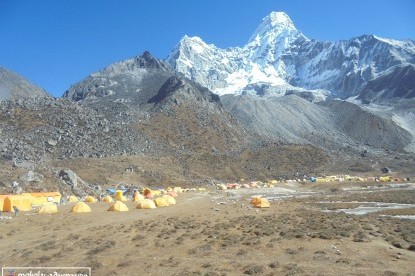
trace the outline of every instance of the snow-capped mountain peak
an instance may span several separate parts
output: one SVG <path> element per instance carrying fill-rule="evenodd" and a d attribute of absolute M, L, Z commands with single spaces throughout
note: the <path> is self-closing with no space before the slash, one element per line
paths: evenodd
<path fill-rule="evenodd" d="M 245 46 L 221 49 L 212 44 L 207 44 L 201 38 L 184 36 L 166 60 L 176 71 L 208 88 L 219 95 L 230 94 L 248 94 L 280 96 L 290 93 L 295 93 L 305 95 L 311 95 L 313 100 L 323 99 L 327 97 L 346 99 L 360 94 L 368 83 L 373 81 L 391 70 L 397 70 L 395 74 L 404 74 L 399 65 L 415 65 L 415 42 L 411 40 L 398 40 L 382 38 L 372 35 L 367 35 L 336 42 L 323 42 L 307 39 L 294 25 L 291 19 L 283 12 L 273 12 L 265 16 Z M 407 79 L 415 77 L 411 75 Z"/>
<path fill-rule="evenodd" d="M 248 43 L 255 40 L 258 37 L 263 37 L 271 34 L 275 36 L 278 36 L 294 32 L 298 32 L 289 16 L 283 12 L 272 12 L 267 16 L 262 19 L 262 21 L 250 38 Z"/>

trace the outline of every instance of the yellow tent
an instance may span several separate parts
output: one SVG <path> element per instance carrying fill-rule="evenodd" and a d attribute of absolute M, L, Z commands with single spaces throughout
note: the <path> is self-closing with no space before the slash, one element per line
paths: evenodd
<path fill-rule="evenodd" d="M 84 201 L 86 202 L 93 203 L 97 202 L 97 199 L 91 196 L 87 196 Z"/>
<path fill-rule="evenodd" d="M 384 177 L 380 177 L 379 180 L 382 182 L 391 182 L 392 181 L 392 177 L 390 176 L 382 176 Z"/>
<path fill-rule="evenodd" d="M 153 201 L 149 199 L 144 199 L 143 201 L 139 202 L 136 208 L 139 209 L 152 209 L 157 208 L 154 202 L 155 201 Z"/>
<path fill-rule="evenodd" d="M 168 205 L 172 205 L 176 204 L 176 202 L 175 198 L 169 195 L 164 195 L 163 198 L 165 198 L 168 204 Z"/>
<path fill-rule="evenodd" d="M 71 212 L 83 213 L 86 212 L 91 212 L 91 209 L 86 203 L 82 202 L 77 202 L 72 208 Z"/>
<path fill-rule="evenodd" d="M 144 196 L 138 193 L 135 193 L 132 200 L 134 202 L 139 202 L 145 199 Z"/>
<path fill-rule="evenodd" d="M 155 203 L 157 207 L 164 207 L 169 206 L 168 202 L 167 202 L 166 198 L 162 197 L 160 197 L 155 199 L 154 198 L 154 203 Z"/>
<path fill-rule="evenodd" d="M 115 201 L 111 198 L 112 197 L 108 195 L 106 196 L 101 200 L 104 202 L 110 203 Z"/>
<path fill-rule="evenodd" d="M 118 201 L 127 201 L 126 197 L 123 195 L 123 191 L 119 190 L 116 191 L 115 199 Z"/>
<path fill-rule="evenodd" d="M 122 202 L 121 201 L 117 201 L 109 207 L 108 211 L 119 211 L 117 212 L 127 211 L 129 210 L 127 206 Z"/>
<path fill-rule="evenodd" d="M 79 200 L 76 196 L 72 195 L 73 196 L 69 196 L 68 201 L 69 202 L 78 202 Z"/>
<path fill-rule="evenodd" d="M 253 196 L 250 202 L 250 203 L 254 205 L 260 203 L 261 199 L 261 197 L 259 196 Z"/>
<path fill-rule="evenodd" d="M 57 207 L 55 204 L 51 204 L 49 205 L 45 205 L 41 206 L 38 210 L 38 213 L 56 213 L 58 212 Z"/>
<path fill-rule="evenodd" d="M 173 191 L 177 193 L 182 193 L 183 191 L 184 190 L 180 187 L 175 187 L 174 186 Z"/>
<path fill-rule="evenodd" d="M 12 212 L 14 211 L 13 206 L 17 207 L 20 211 L 30 211 L 32 208 L 32 199 L 30 196 L 26 195 L 7 195 L 7 196 L 4 200 L 3 211 L 6 212 Z"/>
<path fill-rule="evenodd" d="M 33 197 L 32 202 L 33 205 L 43 205 L 49 203 L 56 203 L 60 204 L 61 200 L 61 194 L 58 192 L 39 192 L 37 193 L 31 193 L 29 194 Z"/>
<path fill-rule="evenodd" d="M 257 198 L 254 203 L 251 204 L 253 204 L 255 208 L 269 208 L 270 206 L 270 204 L 268 200 L 264 198 Z"/>

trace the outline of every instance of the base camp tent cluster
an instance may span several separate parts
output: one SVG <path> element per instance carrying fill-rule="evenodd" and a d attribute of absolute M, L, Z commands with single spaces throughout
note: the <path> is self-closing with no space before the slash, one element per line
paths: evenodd
<path fill-rule="evenodd" d="M 62 195 L 58 192 L 39 192 L 37 193 L 23 193 L 19 195 L 0 195 L 0 211 L 5 212 L 30 211 L 37 207 L 36 211 L 40 214 L 47 214 L 59 212 L 57 206 L 64 202 L 71 204 L 75 204 L 71 207 L 71 212 L 80 213 L 92 212 L 91 208 L 88 204 L 99 202 L 98 199 L 90 195 L 85 197 L 83 200 L 73 195 L 67 197 L 65 201 L 61 201 Z M 149 188 L 143 189 L 141 193 L 135 191 L 131 197 L 127 198 L 122 190 L 114 190 L 114 198 L 109 195 L 104 196 L 100 201 L 110 203 L 108 211 L 117 211 L 121 212 L 130 210 L 124 202 L 129 201 L 137 203 L 136 208 L 139 209 L 153 209 L 159 207 L 166 207 L 176 204 L 176 198 L 179 193 L 186 191 L 186 190 L 179 187 L 170 188 L 153 190 Z"/>
<path fill-rule="evenodd" d="M 57 192 L 46 192 L 42 193 L 23 193 L 19 195 L 0 195 L 0 211 L 7 212 L 13 212 L 16 207 L 20 211 L 30 211 L 34 207 L 46 205 L 53 205 L 60 204 L 61 198 L 61 194 Z"/>

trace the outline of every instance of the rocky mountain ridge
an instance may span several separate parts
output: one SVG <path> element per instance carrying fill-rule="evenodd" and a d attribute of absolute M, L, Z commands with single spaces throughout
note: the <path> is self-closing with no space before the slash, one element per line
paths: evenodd
<path fill-rule="evenodd" d="M 43 89 L 40 88 L 34 84 L 30 82 L 18 74 L 7 69 L 0 67 L 0 100 L 13 99 L 17 99 L 29 97 L 50 97 L 48 93 Z"/>

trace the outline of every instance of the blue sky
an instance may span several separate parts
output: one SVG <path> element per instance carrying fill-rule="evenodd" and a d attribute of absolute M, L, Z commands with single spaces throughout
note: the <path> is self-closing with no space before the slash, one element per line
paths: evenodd
<path fill-rule="evenodd" d="M 112 63 L 138 55 L 147 49 L 155 56 L 162 59 L 166 57 L 183 35 L 199 36 L 206 42 L 223 48 L 235 46 L 243 46 L 263 18 L 272 11 L 284 11 L 290 16 L 297 28 L 310 38 L 333 41 L 347 39 L 365 34 L 374 34 L 382 37 L 415 40 L 415 0 L 241 0 L 145 0 L 0 0 L 0 66 L 13 70 L 57 97 L 61 96 L 65 90 L 91 73 L 99 70 Z"/>

